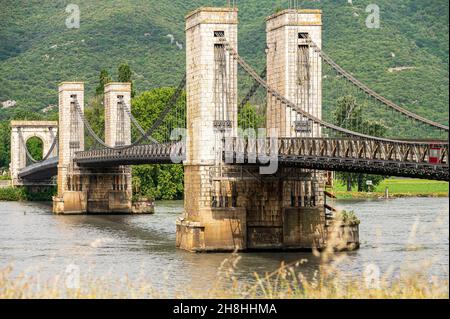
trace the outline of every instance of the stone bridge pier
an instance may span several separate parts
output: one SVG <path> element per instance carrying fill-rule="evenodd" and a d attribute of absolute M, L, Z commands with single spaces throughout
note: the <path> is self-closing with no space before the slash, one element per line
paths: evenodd
<path fill-rule="evenodd" d="M 80 82 L 64 82 L 59 85 L 59 125 L 60 129 L 59 140 L 58 193 L 53 199 L 53 211 L 57 214 L 123 214 L 132 213 L 132 203 L 131 168 L 126 166 L 110 167 L 79 167 L 74 160 L 76 153 L 85 149 L 84 126 L 78 110 L 84 113 L 84 84 Z M 131 132 L 130 119 L 125 113 L 125 107 L 131 108 L 131 83 L 110 83 L 105 86 L 104 102 L 105 112 L 105 143 L 112 147 L 127 145 L 131 144 Z"/>
<path fill-rule="evenodd" d="M 237 135 L 237 62 L 227 54 L 222 37 L 237 51 L 238 10 L 233 8 L 201 8 L 186 16 L 187 118 L 187 140 L 185 168 L 185 214 L 177 222 L 177 247 L 187 250 L 201 252 L 213 251 L 295 249 L 323 248 L 325 236 L 325 219 L 322 174 L 305 170 L 280 167 L 277 172 L 269 175 L 261 175 L 258 167 L 233 165 L 228 165 L 222 160 L 223 140 Z M 311 67 L 304 65 L 310 46 L 304 47 L 306 35 L 312 36 L 319 44 L 321 37 L 321 11 L 305 12 L 288 10 L 267 18 L 268 55 L 267 60 L 268 82 L 287 96 L 309 94 L 300 104 L 308 100 L 316 115 L 321 116 L 321 86 L 311 84 L 322 81 L 317 66 Z M 273 98 L 268 97 L 267 126 L 279 136 L 296 136 L 296 123 L 280 104 L 276 104 Z M 310 82 L 298 81 L 299 54 L 303 54 L 302 72 L 312 72 L 301 76 Z M 319 128 L 310 128 L 305 134 L 320 134 Z"/>
<path fill-rule="evenodd" d="M 11 121 L 11 153 L 10 172 L 13 186 L 44 184 L 51 184 L 50 181 L 37 182 L 25 181 L 19 178 L 19 171 L 28 165 L 27 161 L 26 144 L 29 139 L 34 137 L 38 138 L 42 141 L 43 155 L 44 156 L 49 152 L 56 137 L 58 132 L 58 123 L 54 121 Z M 48 156 L 53 157 L 57 155 L 58 147 L 54 147 L 52 153 Z"/>

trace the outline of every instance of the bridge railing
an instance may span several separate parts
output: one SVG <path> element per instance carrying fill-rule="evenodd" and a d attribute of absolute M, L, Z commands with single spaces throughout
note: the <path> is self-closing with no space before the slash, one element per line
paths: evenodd
<path fill-rule="evenodd" d="M 438 164 L 448 164 L 448 142 L 432 142 L 414 143 L 398 141 L 384 141 L 344 138 L 317 138 L 303 137 L 301 138 L 277 138 L 276 140 L 278 155 L 285 156 L 308 156 L 341 158 L 395 161 L 408 163 L 425 164 L 433 163 Z M 225 148 L 225 152 L 233 152 L 235 157 L 240 158 L 255 154 L 261 154 L 270 155 L 270 151 L 273 147 L 274 139 L 272 138 L 261 139 L 245 138 L 233 138 L 231 143 L 226 143 Z"/>
<path fill-rule="evenodd" d="M 392 161 L 396 161 L 404 163 L 427 164 L 448 164 L 448 144 L 443 142 L 431 143 L 408 143 L 371 140 L 343 138 L 279 138 L 279 155 L 305 155 L 323 157 L 344 158 L 374 160 Z M 437 158 L 432 161 L 434 150 L 437 154 Z"/>
<path fill-rule="evenodd" d="M 306 138 L 268 138 L 264 139 L 240 138 L 234 138 L 224 148 L 225 152 L 224 157 L 227 163 L 239 164 L 243 163 L 250 164 L 264 164 L 261 160 L 261 155 L 268 156 L 272 159 L 277 158 L 281 165 L 296 166 L 312 169 L 370 173 L 375 174 L 447 180 L 449 179 L 448 152 L 448 142 L 430 142 L 412 143 L 408 141 L 384 141 L 344 138 Z"/>
<path fill-rule="evenodd" d="M 124 165 L 136 162 L 144 162 L 147 160 L 151 159 L 169 162 L 172 158 L 184 156 L 184 148 L 181 142 L 176 141 L 160 144 L 152 144 L 138 145 L 124 149 L 98 149 L 94 150 L 77 152 L 74 160 L 79 164 L 94 164 L 98 165 L 103 163 L 107 164 L 112 162 L 118 165 Z"/>

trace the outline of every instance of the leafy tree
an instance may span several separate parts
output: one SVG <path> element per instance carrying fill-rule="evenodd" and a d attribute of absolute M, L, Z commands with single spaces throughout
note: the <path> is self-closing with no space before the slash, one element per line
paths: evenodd
<path fill-rule="evenodd" d="M 119 64 L 118 73 L 118 81 L 121 82 L 131 83 L 131 97 L 135 97 L 135 93 L 133 85 L 131 68 L 130 67 L 128 64 L 124 63 L 120 65 Z"/>
<path fill-rule="evenodd" d="M 85 109 L 85 114 L 86 118 L 96 133 L 100 138 L 104 139 L 104 130 L 105 128 L 104 123 L 105 119 L 104 112 L 103 99 L 103 95 L 98 95 L 89 100 Z M 85 142 L 85 148 L 88 149 L 92 148 L 96 144 L 91 136 L 87 136 Z"/>
<path fill-rule="evenodd" d="M 238 116 L 238 126 L 243 129 L 249 128 L 253 128 L 256 129 L 265 127 L 265 116 L 260 114 L 258 111 L 256 106 L 252 105 L 248 103 L 242 107 L 239 111 Z"/>
<path fill-rule="evenodd" d="M 134 191 L 137 191 L 136 196 L 143 196 L 163 200 L 182 199 L 184 190 L 184 174 L 182 165 L 161 165 L 145 165 L 133 167 L 133 185 L 135 186 Z"/>
<path fill-rule="evenodd" d="M 132 112 L 142 127 L 146 130 L 159 118 L 159 116 L 164 109 L 167 103 L 175 92 L 175 88 L 163 87 L 144 92 L 132 100 Z M 185 128 L 185 118 L 184 118 L 186 103 L 186 96 L 184 92 L 179 98 L 173 110 L 165 117 L 164 123 L 168 123 L 171 125 L 162 125 L 151 135 L 159 141 L 163 141 L 166 137 L 170 135 L 169 128 Z"/>
<path fill-rule="evenodd" d="M 355 97 L 349 95 L 338 98 L 336 102 L 336 108 L 333 113 L 335 121 L 337 125 L 351 130 L 376 136 L 383 137 L 387 129 L 382 122 L 376 121 L 371 121 L 364 118 L 362 110 L 363 106 L 357 103 Z M 359 192 L 366 191 L 370 191 L 370 188 L 378 185 L 387 177 L 385 176 L 367 174 L 355 173 L 340 172 L 336 175 L 347 185 L 347 190 L 351 191 L 356 185 Z M 367 185 L 367 181 L 371 180 L 373 186 Z"/>
<path fill-rule="evenodd" d="M 179 165 L 143 165 L 133 167 L 133 188 L 136 193 L 135 196 L 144 196 L 156 199 L 168 200 L 173 199 L 182 199 L 184 190 L 184 178 L 183 167 L 180 163 Z M 176 90 L 173 88 L 157 88 L 143 93 L 132 100 L 132 110 L 133 114 L 145 130 L 149 128 L 159 116 L 163 110 L 166 104 Z M 184 127 L 185 119 L 183 115 L 185 107 L 185 93 L 179 99 L 175 107 L 175 111 L 168 114 L 166 118 L 166 123 L 172 123 L 171 127 Z M 161 141 L 170 133 L 163 124 L 160 129 L 154 132 L 153 137 Z M 139 136 L 134 133 L 134 139 Z"/>
<path fill-rule="evenodd" d="M 99 83 L 96 89 L 96 95 L 99 96 L 103 96 L 104 92 L 104 88 L 106 84 L 112 81 L 112 80 L 107 70 L 103 69 L 104 70 L 101 70 L 99 77 Z"/>
<path fill-rule="evenodd" d="M 31 137 L 33 138 L 28 139 L 26 143 L 26 146 L 29 152 L 33 159 L 38 161 L 43 159 L 43 142 L 40 138 L 36 137 Z"/>
<path fill-rule="evenodd" d="M 7 121 L 4 121 L 0 122 L 0 168 L 7 169 L 9 165 L 10 159 L 10 135 L 11 135 L 9 122 Z"/>

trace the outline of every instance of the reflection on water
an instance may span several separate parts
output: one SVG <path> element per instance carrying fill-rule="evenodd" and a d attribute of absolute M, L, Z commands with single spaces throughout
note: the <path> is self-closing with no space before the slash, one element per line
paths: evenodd
<path fill-rule="evenodd" d="M 38 275 L 42 278 L 50 278 L 58 274 L 63 274 L 68 264 L 80 265 L 82 275 L 114 281 L 127 275 L 132 279 L 144 279 L 157 288 L 171 291 L 183 285 L 200 289 L 216 280 L 218 267 L 229 254 L 193 254 L 175 249 L 175 220 L 183 212 L 182 201 L 157 202 L 155 215 L 131 216 L 53 216 L 49 205 L 30 203 L 1 203 L 0 220 L 0 268 L 13 263 L 15 272 L 25 272 Z M 407 199 L 355 201 L 338 201 L 334 204 L 341 208 L 355 211 L 361 220 L 360 232 L 361 250 L 345 254 L 347 260 L 339 267 L 351 274 L 360 274 L 368 264 L 375 264 L 384 272 L 390 269 L 394 274 L 405 265 L 421 265 L 428 261 L 433 262 L 429 274 L 448 278 L 449 242 L 448 230 L 449 220 L 448 198 L 411 198 Z M 302 259 L 309 260 L 302 268 L 304 273 L 310 276 L 318 267 L 321 261 L 309 253 L 272 253 L 242 253 L 237 272 L 238 278 L 248 282 L 253 281 L 253 272 L 264 273 L 276 270 L 282 261 L 289 263 Z"/>

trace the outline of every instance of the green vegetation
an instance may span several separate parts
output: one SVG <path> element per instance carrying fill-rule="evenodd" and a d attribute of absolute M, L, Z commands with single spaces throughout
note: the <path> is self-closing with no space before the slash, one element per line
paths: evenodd
<path fill-rule="evenodd" d="M 149 198 L 168 200 L 171 199 L 183 199 L 184 183 L 183 167 L 180 163 L 179 165 L 143 165 L 133 167 L 133 187 L 135 192 L 135 196 L 143 196 Z M 152 125 L 164 108 L 164 107 L 176 90 L 172 88 L 159 88 L 144 92 L 132 100 L 132 110 L 133 114 L 137 119 L 145 131 Z M 175 114 L 169 114 L 166 121 L 169 123 L 173 123 L 172 127 L 184 127 L 184 119 L 180 118 L 176 118 Z M 185 93 L 178 101 L 175 107 L 178 114 L 184 114 L 185 104 Z M 162 140 L 168 133 L 166 130 L 158 129 L 151 135 L 158 140 Z M 135 140 L 139 136 L 136 131 L 132 139 Z"/>
<path fill-rule="evenodd" d="M 384 137 L 387 129 L 381 121 L 374 121 L 368 120 L 364 114 L 364 108 L 351 94 L 337 99 L 336 104 L 336 108 L 333 112 L 336 124 L 341 127 L 354 131 L 374 136 Z M 339 172 L 337 174 L 338 178 L 346 183 L 347 187 L 347 191 L 352 191 L 353 187 L 357 186 L 358 193 L 364 191 L 366 192 L 370 191 L 372 187 L 380 184 L 386 177 L 384 176 L 366 174 Z M 372 185 L 366 184 L 369 179 L 372 183 Z"/>
<path fill-rule="evenodd" d="M 120 65 L 118 69 L 118 81 L 121 82 L 127 83 L 131 83 L 131 96 L 132 98 L 135 97 L 136 92 L 135 92 L 132 79 L 132 73 L 129 65 L 125 63 L 124 63 Z"/>
<path fill-rule="evenodd" d="M 0 101 L 15 100 L 19 103 L 16 108 L 0 109 L 0 168 L 8 168 L 10 135 L 9 120 L 14 119 L 57 119 L 56 109 L 49 114 L 39 112 L 48 105 L 58 103 L 57 86 L 60 81 L 78 80 L 86 82 L 86 114 L 98 135 L 103 138 L 104 118 L 101 94 L 105 84 L 113 80 L 133 82 L 133 112 L 144 128 L 148 128 L 158 115 L 164 103 L 173 91 L 170 87 L 178 83 L 185 69 L 185 52 L 171 42 L 169 35 L 184 46 L 184 17 L 187 12 L 201 6 L 223 5 L 224 1 L 212 0 L 187 1 L 175 0 L 148 1 L 143 3 L 127 0 L 78 1 L 82 19 L 80 29 L 66 29 L 65 24 L 65 2 L 42 1 L 17 7 L 15 0 L 4 0 L 0 17 Z M 448 2 L 443 0 L 423 1 L 416 0 L 378 1 L 381 11 L 381 29 L 368 29 L 365 25 L 365 8 L 371 1 L 363 0 L 351 5 L 344 1 L 303 1 L 303 8 L 319 8 L 323 10 L 323 49 L 337 62 L 375 90 L 410 110 L 438 122 L 448 124 Z M 287 0 L 250 0 L 240 3 L 239 52 L 257 70 L 263 70 L 265 62 L 265 17 L 286 7 Z M 139 195 L 160 198 L 179 198 L 182 191 L 182 167 L 150 166 L 134 168 L 134 185 Z M 357 106 L 353 118 L 363 117 L 359 108 L 367 104 L 351 91 L 334 86 L 334 81 L 324 77 L 324 119 L 331 120 L 352 103 Z M 264 94 L 258 94 L 257 106 L 247 105 L 239 113 L 239 125 L 244 126 L 264 126 Z M 381 182 L 381 176 L 349 175 L 343 177 L 351 187 L 359 186 L 358 190 L 368 190 L 365 181 L 369 179 L 376 183 Z M 249 78 L 240 74 L 239 94 L 243 97 L 252 83 Z M 375 130 L 383 130 L 382 123 L 373 121 L 376 115 L 369 112 L 364 120 Z M 400 119 L 395 127 L 400 132 L 409 130 L 410 121 Z M 423 127 L 415 131 L 420 137 L 432 136 Z M 400 67 L 413 67 L 403 71 L 388 71 Z M 94 141 L 86 139 L 86 148 L 92 147 Z M 167 132 L 156 132 L 162 137 Z"/>
<path fill-rule="evenodd" d="M 133 184 L 134 196 L 150 198 L 161 200 L 182 199 L 184 192 L 184 173 L 182 165 L 142 165 L 133 167 Z"/>
<path fill-rule="evenodd" d="M 0 201 L 51 201 L 53 196 L 56 194 L 56 187 L 49 187 L 44 190 L 35 191 L 31 190 L 26 187 L 18 187 L 14 188 L 11 187 L 7 188 L 0 188 Z"/>
<path fill-rule="evenodd" d="M 331 190 L 339 198 L 357 198 L 372 197 L 376 198 L 384 196 L 387 187 L 389 191 L 389 196 L 396 197 L 447 197 L 449 193 L 449 183 L 447 182 L 423 180 L 411 179 L 399 179 L 393 178 L 382 181 L 378 186 L 374 187 L 371 193 L 347 192 L 345 183 L 337 180 L 334 186 Z"/>
<path fill-rule="evenodd" d="M 112 80 L 107 70 L 103 69 L 104 70 L 101 70 L 99 78 L 98 85 L 95 92 L 96 96 L 102 96 L 104 93 L 104 88 L 106 84 L 112 81 Z"/>
<path fill-rule="evenodd" d="M 0 188 L 0 201 L 20 201 L 25 200 L 26 196 L 25 195 L 24 189 L 20 188 L 14 188 L 11 187 L 7 188 Z"/>
<path fill-rule="evenodd" d="M 11 131 L 10 127 L 9 122 L 5 121 L 1 122 L 0 123 L 0 168 L 5 168 L 5 169 L 9 167 L 10 159 L 10 141 Z"/>
<path fill-rule="evenodd" d="M 3 0 L 0 16 L 0 101 L 15 99 L 19 107 L 31 111 L 39 111 L 49 104 L 57 104 L 57 84 L 66 80 L 81 80 L 86 82 L 87 98 L 95 95 L 98 73 L 105 69 L 112 77 L 118 74 L 114 70 L 118 63 L 127 63 L 134 72 L 136 94 L 157 87 L 176 85 L 184 72 L 185 62 L 185 52 L 172 43 L 168 35 L 173 35 L 177 42 L 185 45 L 184 20 L 186 13 L 200 6 L 224 5 L 225 1 L 211 0 L 186 1 L 178 0 L 167 0 L 139 2 L 128 0 L 77 1 L 81 11 L 80 29 L 69 29 L 65 27 L 67 2 L 47 0 L 29 3 L 25 6 L 17 6 L 14 0 Z M 343 67 L 387 97 L 424 116 L 443 123 L 448 123 L 448 2 L 443 0 L 423 1 L 418 0 L 376 1 L 381 10 L 381 29 L 368 29 L 365 25 L 365 9 L 371 0 L 354 1 L 353 6 L 344 1 L 311 1 L 302 2 L 302 8 L 319 8 L 323 10 L 324 29 L 324 49 Z M 250 0 L 239 3 L 240 12 L 239 51 L 257 70 L 262 70 L 265 62 L 265 17 L 287 6 L 287 0 Z M 0 110 L 0 119 L 9 119 L 16 113 L 13 109 Z M 330 103 L 336 98 L 324 97 L 325 113 L 332 111 Z M 389 72 L 388 68 L 405 67 L 416 68 L 397 72 Z"/>
<path fill-rule="evenodd" d="M 360 221 L 353 210 L 351 211 L 342 210 L 335 214 L 334 219 L 342 223 L 344 225 L 359 225 L 360 223 Z"/>
<path fill-rule="evenodd" d="M 36 137 L 32 137 L 26 141 L 26 146 L 31 156 L 34 160 L 39 161 L 43 159 L 43 142 L 40 138 Z"/>
<path fill-rule="evenodd" d="M 243 129 L 251 128 L 256 129 L 265 127 L 265 118 L 266 120 L 265 114 L 261 114 L 261 109 L 256 106 L 247 103 L 239 110 L 238 119 L 238 126 Z"/>

